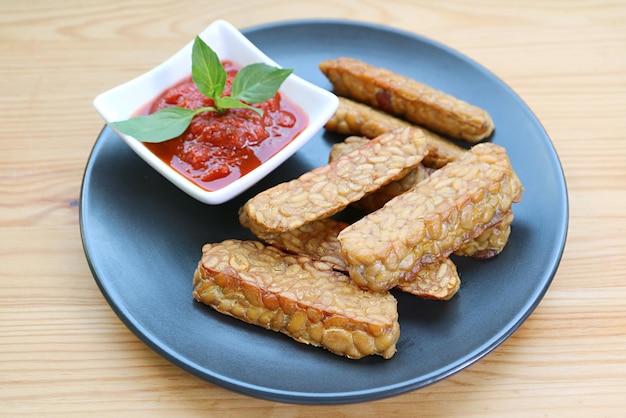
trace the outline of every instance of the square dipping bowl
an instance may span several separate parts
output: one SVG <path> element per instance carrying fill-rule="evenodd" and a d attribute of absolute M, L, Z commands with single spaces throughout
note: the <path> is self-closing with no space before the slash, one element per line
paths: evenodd
<path fill-rule="evenodd" d="M 325 124 L 335 111 L 338 105 L 338 98 L 333 94 L 291 73 L 278 90 L 304 111 L 308 118 L 308 124 L 302 132 L 270 158 L 259 166 L 236 180 L 214 191 L 208 191 L 200 187 L 153 154 L 142 142 L 113 128 L 135 153 L 157 171 L 187 194 L 202 202 L 215 205 L 232 199 L 258 182 L 291 156 L 314 136 Z M 173 86 L 191 74 L 192 41 L 163 63 L 134 79 L 100 94 L 94 99 L 93 104 L 96 110 L 107 123 L 129 119 L 141 109 L 161 95 L 165 89 Z M 263 63 L 277 67 L 281 67 L 261 51 L 230 23 L 218 19 L 200 33 L 199 37 L 213 49 L 221 60 L 230 60 L 242 66 L 254 63 Z"/>

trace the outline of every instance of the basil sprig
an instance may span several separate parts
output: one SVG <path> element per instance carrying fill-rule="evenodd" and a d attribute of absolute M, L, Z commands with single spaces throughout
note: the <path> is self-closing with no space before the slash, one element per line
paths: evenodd
<path fill-rule="evenodd" d="M 221 112 L 229 108 L 249 108 L 262 115 L 262 110 L 249 105 L 260 103 L 273 97 L 286 78 L 292 73 L 293 69 L 281 69 L 261 63 L 247 65 L 238 72 L 232 83 L 230 96 L 222 96 L 226 84 L 227 74 L 218 56 L 200 37 L 196 36 L 192 50 L 192 80 L 200 92 L 205 96 L 212 99 L 215 106 L 204 107 L 197 109 L 190 109 L 178 107 L 171 107 L 162 109 L 150 115 L 138 116 L 125 120 L 110 123 L 114 128 L 141 141 L 154 143 L 163 142 L 181 135 L 187 128 L 195 115 L 208 111 Z"/>

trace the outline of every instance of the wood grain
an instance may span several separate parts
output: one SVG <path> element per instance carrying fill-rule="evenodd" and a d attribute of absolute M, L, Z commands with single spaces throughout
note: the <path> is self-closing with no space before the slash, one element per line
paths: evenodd
<path fill-rule="evenodd" d="M 259 1 L 60 1 L 27 0 L 0 3 L 0 330 L 0 416 L 173 416 L 362 417 L 394 416 L 620 416 L 626 409 L 626 148 L 626 4 L 619 1 L 588 1 L 550 0 L 539 2 L 482 0 L 464 1 Z M 511 86 L 538 116 L 555 144 L 567 179 L 570 203 L 570 222 L 567 244 L 560 268 L 544 300 L 525 324 L 504 344 L 481 361 L 446 380 L 414 392 L 379 401 L 346 406 L 296 406 L 249 398 L 202 381 L 162 359 L 134 336 L 110 310 L 91 275 L 81 245 L 78 221 L 78 202 L 83 170 L 102 123 L 90 102 L 99 93 L 158 64 L 216 18 L 226 19 L 241 28 L 280 20 L 308 18 L 348 19 L 383 24 L 425 35 L 474 58 Z"/>

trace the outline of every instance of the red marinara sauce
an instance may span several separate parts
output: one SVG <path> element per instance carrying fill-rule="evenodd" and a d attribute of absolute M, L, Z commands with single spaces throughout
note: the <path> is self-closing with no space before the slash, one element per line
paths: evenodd
<path fill-rule="evenodd" d="M 263 117 L 251 109 L 235 108 L 227 109 L 221 113 L 213 112 L 204 112 L 195 116 L 186 131 L 179 137 L 160 143 L 144 143 L 155 155 L 193 182 L 208 191 L 215 191 L 245 175 L 269 159 L 298 135 L 308 125 L 308 118 L 305 112 L 278 91 L 274 97 L 262 103 L 252 105 L 263 110 Z M 150 104 L 144 113 L 153 113 L 161 109 L 174 106 L 195 109 L 205 106 L 214 106 L 213 101 L 200 93 L 190 77 L 166 90 Z M 227 80 L 223 95 L 230 95 L 232 81 L 241 67 L 226 59 L 222 63 L 227 73 Z"/>

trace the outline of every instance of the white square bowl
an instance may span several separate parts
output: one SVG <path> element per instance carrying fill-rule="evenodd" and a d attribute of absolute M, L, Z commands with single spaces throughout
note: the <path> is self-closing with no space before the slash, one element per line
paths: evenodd
<path fill-rule="evenodd" d="M 208 191 L 195 184 L 157 157 L 137 139 L 116 130 L 118 134 L 136 154 L 183 191 L 200 201 L 209 204 L 220 204 L 235 197 L 259 181 L 291 156 L 307 142 L 319 131 L 333 114 L 338 106 L 338 100 L 335 95 L 291 73 L 279 90 L 305 112 L 308 118 L 308 125 L 298 136 L 261 165 L 233 182 L 215 191 Z M 98 112 L 107 123 L 129 119 L 141 108 L 153 100 L 165 90 L 191 74 L 191 59 L 193 40 L 182 49 L 163 63 L 136 78 L 102 93 L 95 98 L 93 104 Z M 243 66 L 260 62 L 277 67 L 280 66 L 261 51 L 230 23 L 218 19 L 199 34 L 200 38 L 212 48 L 221 60 L 230 60 Z"/>

